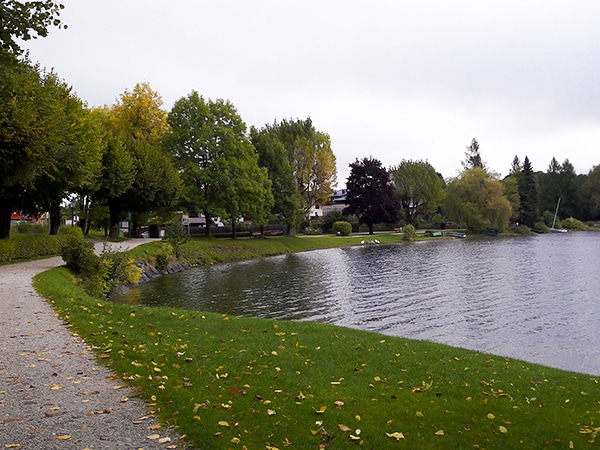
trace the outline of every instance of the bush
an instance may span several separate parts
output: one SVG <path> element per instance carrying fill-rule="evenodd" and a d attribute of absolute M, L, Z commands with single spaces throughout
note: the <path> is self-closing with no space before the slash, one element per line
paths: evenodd
<path fill-rule="evenodd" d="M 60 254 L 61 248 L 68 239 L 64 236 L 54 236 L 35 234 L 23 234 L 25 235 L 16 234 L 8 240 L 0 240 L 0 262 L 22 259 L 27 259 Z"/>
<path fill-rule="evenodd" d="M 406 241 L 414 241 L 416 237 L 416 230 L 414 226 L 409 224 L 409 225 L 404 226 L 403 231 L 403 240 Z"/>
<path fill-rule="evenodd" d="M 65 262 L 67 267 L 75 273 L 83 278 L 88 278 L 93 277 L 101 271 L 101 260 L 94 252 L 94 244 L 75 237 L 70 237 L 61 248 L 61 257 Z"/>
<path fill-rule="evenodd" d="M 350 235 L 352 231 L 352 224 L 346 221 L 338 221 L 333 224 L 333 229 L 334 233 L 335 233 L 342 236 L 346 236 Z"/>
<path fill-rule="evenodd" d="M 546 222 L 538 222 L 534 224 L 533 230 L 543 231 L 544 232 L 548 232 L 549 230 L 548 226 L 544 223 Z"/>
<path fill-rule="evenodd" d="M 77 226 L 62 226 L 59 231 L 59 234 L 65 236 L 72 237 L 78 239 L 83 239 L 83 232 L 81 228 Z"/>
<path fill-rule="evenodd" d="M 176 258 L 180 257 L 181 250 L 181 246 L 189 240 L 189 236 L 185 227 L 179 220 L 176 220 L 167 227 L 165 231 L 164 235 L 162 239 L 166 242 L 171 245 Z"/>
<path fill-rule="evenodd" d="M 562 222 L 562 227 L 565 228 L 573 230 L 578 230 L 583 231 L 587 229 L 584 223 L 579 220 L 572 217 L 565 219 Z"/>
<path fill-rule="evenodd" d="M 128 283 L 133 284 L 138 282 L 141 276 L 141 270 L 135 266 L 134 261 L 126 253 L 109 251 L 106 244 L 100 257 L 94 254 L 94 244 L 72 236 L 62 247 L 61 255 L 67 266 L 72 272 L 80 278 L 82 288 L 90 295 L 97 297 L 109 296 L 120 285 Z"/>
<path fill-rule="evenodd" d="M 523 225 L 518 225 L 520 226 L 516 226 L 513 231 L 514 231 L 515 234 L 524 235 L 528 235 L 533 233 L 531 231 L 527 226 Z M 539 228 L 534 228 L 537 229 Z"/>
<path fill-rule="evenodd" d="M 39 235 L 48 234 L 48 227 L 44 225 L 27 222 L 22 222 L 17 224 L 12 228 L 19 234 L 37 234 Z"/>
<path fill-rule="evenodd" d="M 156 267 L 162 270 L 166 269 L 169 263 L 172 259 L 174 254 L 174 250 L 172 245 L 167 242 L 162 242 L 157 252 L 156 257 Z"/>

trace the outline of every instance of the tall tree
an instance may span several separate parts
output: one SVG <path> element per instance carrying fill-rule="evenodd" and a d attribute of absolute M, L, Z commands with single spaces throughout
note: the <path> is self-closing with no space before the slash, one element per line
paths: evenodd
<path fill-rule="evenodd" d="M 161 140 L 169 128 L 167 121 L 167 113 L 162 108 L 162 99 L 158 93 L 152 90 L 147 83 L 136 84 L 132 92 L 125 91 L 111 111 L 112 126 L 132 158 L 135 170 L 135 176 L 132 184 L 125 193 L 118 197 L 109 199 L 108 205 L 111 210 L 111 237 L 119 233 L 114 218 L 127 211 L 133 224 L 132 231 L 136 236 L 138 226 L 150 213 L 174 206 L 178 198 L 181 181 L 169 155 L 162 151 Z"/>
<path fill-rule="evenodd" d="M 356 161 L 350 164 L 351 171 L 346 184 L 347 193 L 345 213 L 357 215 L 360 223 L 368 225 L 370 235 L 374 234 L 374 225 L 380 223 L 396 223 L 399 219 L 399 205 L 393 183 L 388 172 L 382 165 L 380 161 L 371 157 Z"/>
<path fill-rule="evenodd" d="M 299 191 L 304 201 L 304 215 L 307 216 L 313 207 L 327 203 L 331 198 L 333 187 L 337 182 L 336 159 L 331 147 L 330 137 L 325 133 L 316 130 L 311 119 L 307 118 L 306 120 L 284 120 L 279 124 L 275 123 L 272 128 L 277 131 L 286 151 L 288 159 L 293 169 Z"/>
<path fill-rule="evenodd" d="M 538 203 L 538 185 L 537 178 L 530 161 L 526 155 L 524 160 L 518 187 L 518 193 L 520 198 L 519 221 L 523 224 L 532 228 L 534 227 L 540 216 L 540 213 Z"/>
<path fill-rule="evenodd" d="M 262 224 L 267 220 L 267 213 L 273 201 L 267 169 L 258 166 L 258 155 L 246 134 L 246 126 L 233 105 L 226 100 L 205 101 L 196 91 L 192 91 L 189 95 L 178 100 L 174 105 L 168 116 L 171 131 L 165 136 L 164 146 L 173 156 L 181 172 L 184 185 L 183 205 L 190 211 L 202 213 L 206 220 L 206 233 L 210 236 L 212 220 L 217 217 L 228 219 L 232 224 L 232 229 L 235 234 L 235 224 L 242 217 L 252 219 L 257 223 Z"/>
<path fill-rule="evenodd" d="M 393 179 L 402 210 L 402 218 L 408 224 L 414 224 L 422 217 L 434 212 L 440 205 L 443 198 L 443 185 L 442 181 L 430 163 L 422 161 L 403 160 L 398 167 L 392 167 L 390 171 Z"/>
<path fill-rule="evenodd" d="M 580 195 L 580 183 L 578 179 L 573 166 L 568 159 L 561 164 L 553 157 L 548 167 L 547 172 L 538 174 L 540 201 L 540 212 L 549 211 L 554 213 L 559 198 L 561 198 L 559 214 L 563 217 L 577 217 L 583 214 L 581 206 Z"/>
<path fill-rule="evenodd" d="M 465 161 L 462 162 L 463 168 L 465 170 L 476 168 L 480 168 L 485 169 L 485 165 L 481 157 L 479 150 L 479 144 L 477 140 L 473 138 L 470 146 L 466 147 L 468 149 L 465 153 Z"/>
<path fill-rule="evenodd" d="M 60 13 L 64 6 L 58 2 L 47 0 L 30 1 L 4 0 L 0 3 L 0 53 L 21 54 L 21 49 L 15 39 L 19 39 L 26 41 L 39 36 L 43 37 L 47 36 L 49 28 L 52 26 L 67 28 L 68 27 L 61 22 Z"/>
<path fill-rule="evenodd" d="M 596 221 L 600 220 L 600 165 L 593 167 L 588 174 L 586 179 L 583 184 L 582 189 L 582 195 L 584 205 L 586 212 L 587 219 Z"/>
<path fill-rule="evenodd" d="M 50 234 L 58 234 L 61 221 L 61 204 L 66 197 L 80 189 L 94 182 L 101 168 L 102 149 L 101 126 L 84 106 L 81 100 L 73 93 L 71 88 L 54 73 L 47 73 L 43 79 L 43 87 L 46 121 L 52 124 L 46 135 L 44 143 L 49 162 L 35 182 L 35 190 L 30 198 L 34 202 L 33 206 L 50 213 Z"/>
<path fill-rule="evenodd" d="M 270 222 L 285 224 L 288 235 L 301 218 L 303 200 L 298 191 L 298 186 L 294 177 L 293 169 L 287 157 L 284 145 L 279 139 L 275 130 L 268 125 L 259 130 L 252 126 L 250 133 L 251 140 L 259 156 L 258 165 L 267 169 L 271 183 L 274 202 L 270 211 L 271 215 Z"/>
<path fill-rule="evenodd" d="M 444 202 L 444 211 L 448 217 L 464 226 L 468 229 L 476 231 L 488 228 L 500 231 L 504 231 L 508 226 L 512 210 L 511 205 L 504 195 L 502 184 L 496 178 L 480 167 L 464 170 L 461 176 L 451 181 L 447 187 Z"/>

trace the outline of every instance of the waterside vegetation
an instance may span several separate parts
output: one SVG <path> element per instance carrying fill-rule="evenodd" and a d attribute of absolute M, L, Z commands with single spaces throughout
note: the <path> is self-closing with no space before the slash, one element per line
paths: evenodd
<path fill-rule="evenodd" d="M 152 308 L 115 304 L 88 295 L 79 288 L 73 275 L 64 266 L 36 276 L 35 288 L 50 301 L 67 325 L 91 345 L 101 362 L 110 367 L 126 384 L 132 384 L 157 414 L 164 427 L 175 427 L 194 448 L 344 448 L 358 445 L 367 448 L 389 448 L 406 444 L 413 448 L 594 448 L 600 427 L 600 401 L 597 376 L 572 373 L 515 360 L 427 342 L 409 340 L 338 327 L 303 322 L 275 321 L 165 308 Z M 323 237 L 248 239 L 193 239 L 182 246 L 182 257 L 199 264 L 246 259 L 266 255 L 359 243 L 360 236 L 340 237 Z M 152 260 L 161 245 L 157 242 L 134 248 L 127 257 Z M 379 242 L 401 241 L 402 234 L 378 234 Z M 148 434 L 161 435 L 161 429 Z"/>

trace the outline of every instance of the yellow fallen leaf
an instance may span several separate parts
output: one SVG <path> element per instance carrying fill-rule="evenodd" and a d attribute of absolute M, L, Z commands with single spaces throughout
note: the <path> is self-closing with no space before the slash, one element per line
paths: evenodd
<path fill-rule="evenodd" d="M 230 426 L 228 422 L 226 421 L 220 421 L 217 423 L 221 426 L 228 427 Z"/>
<path fill-rule="evenodd" d="M 338 424 L 339 429 L 343 432 L 349 432 L 351 429 L 347 426 L 343 424 Z"/>
<path fill-rule="evenodd" d="M 502 433 L 506 433 L 508 432 L 507 428 L 503 426 L 499 426 L 499 431 Z"/>
<path fill-rule="evenodd" d="M 349 438 L 349 440 L 353 441 L 357 441 L 361 439 L 360 437 L 354 435 L 350 435 Z"/>
<path fill-rule="evenodd" d="M 160 438 L 160 435 L 158 434 L 154 434 L 147 436 L 147 439 L 152 440 L 156 440 Z"/>
<path fill-rule="evenodd" d="M 167 443 L 172 441 L 171 440 L 169 437 L 165 437 L 163 438 L 159 438 L 157 442 L 161 444 Z"/>
<path fill-rule="evenodd" d="M 361 417 L 360 415 L 356 415 L 355 418 L 355 420 L 360 422 L 361 421 Z"/>
<path fill-rule="evenodd" d="M 421 411 L 417 411 L 416 414 L 417 417 L 424 417 L 423 413 Z"/>
<path fill-rule="evenodd" d="M 315 409 L 316 413 L 318 414 L 322 414 L 326 411 L 327 407 L 326 405 L 324 406 L 323 406 L 318 410 Z"/>
<path fill-rule="evenodd" d="M 403 434 L 404 433 L 399 432 L 389 433 L 386 432 L 386 436 L 391 437 L 389 438 L 394 438 L 398 441 L 405 438 Z"/>
<path fill-rule="evenodd" d="M 52 390 L 59 390 L 63 388 L 61 385 L 56 384 L 52 384 L 50 388 Z"/>
<path fill-rule="evenodd" d="M 240 443 L 240 439 L 236 437 L 235 437 L 231 439 L 231 442 L 235 444 L 239 444 Z"/>
<path fill-rule="evenodd" d="M 67 440 L 71 438 L 71 436 L 69 435 L 61 435 L 57 436 L 57 439 L 60 440 Z"/>
<path fill-rule="evenodd" d="M 443 430 L 438 430 L 435 434 L 438 436 L 444 436 L 444 434 L 445 434 Z"/>
<path fill-rule="evenodd" d="M 268 415 L 271 416 L 276 414 L 276 411 L 271 409 L 268 409 L 267 412 Z"/>
<path fill-rule="evenodd" d="M 6 443 L 5 448 L 9 449 L 14 448 L 19 448 L 20 446 L 20 444 L 14 443 L 12 444 L 7 444 Z"/>
<path fill-rule="evenodd" d="M 487 416 L 488 419 L 491 420 L 495 419 L 495 415 L 491 413 L 490 412 Z"/>
<path fill-rule="evenodd" d="M 313 436 L 318 434 L 319 432 L 319 430 L 314 430 L 310 429 L 310 431 Z"/>

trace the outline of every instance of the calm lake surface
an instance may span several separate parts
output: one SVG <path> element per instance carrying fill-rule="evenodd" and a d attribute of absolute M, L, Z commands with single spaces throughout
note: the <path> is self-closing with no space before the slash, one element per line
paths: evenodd
<path fill-rule="evenodd" d="M 197 268 L 178 274 L 162 277 L 129 291 L 114 301 L 133 304 L 172 306 L 197 310 L 276 319 L 302 320 L 333 324 L 415 339 L 428 340 L 600 376 L 600 234 L 596 231 L 532 236 L 430 241 L 411 244 L 377 245 L 312 251 L 237 263 Z"/>

